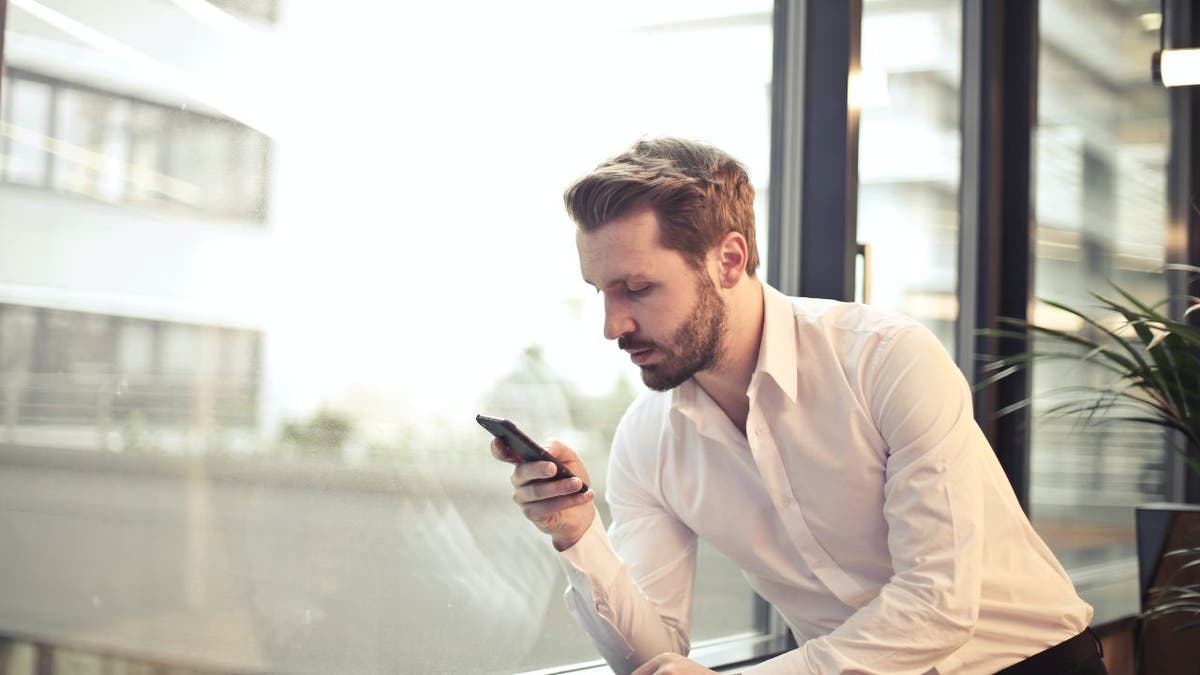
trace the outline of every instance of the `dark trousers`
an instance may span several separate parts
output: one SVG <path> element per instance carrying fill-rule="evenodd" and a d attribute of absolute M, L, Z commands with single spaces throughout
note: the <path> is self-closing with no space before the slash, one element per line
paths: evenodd
<path fill-rule="evenodd" d="M 1102 659 L 1103 652 L 1099 640 L 1089 628 L 1076 636 L 1029 657 L 1001 671 L 996 675 L 1109 675 Z"/>

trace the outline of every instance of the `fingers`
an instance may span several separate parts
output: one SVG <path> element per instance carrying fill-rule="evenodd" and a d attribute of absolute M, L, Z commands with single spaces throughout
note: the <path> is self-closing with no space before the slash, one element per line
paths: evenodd
<path fill-rule="evenodd" d="M 594 499 L 594 491 L 580 492 L 583 484 L 578 477 L 551 481 L 542 480 L 519 485 L 514 491 L 513 499 L 521 508 L 524 515 L 544 529 L 556 520 L 560 514 L 580 505 L 588 503 Z"/>
<path fill-rule="evenodd" d="M 575 493 L 536 501 L 521 503 L 514 494 L 514 500 L 520 504 L 523 514 L 532 521 L 537 522 L 547 521 L 557 514 L 573 507 L 588 503 L 594 499 L 594 491 L 579 493 L 577 487 Z M 556 483 L 565 483 L 570 481 L 556 481 Z"/>
<path fill-rule="evenodd" d="M 516 485 L 514 492 L 514 501 L 521 504 L 546 500 L 579 492 L 583 486 L 582 481 L 576 477 L 552 481 L 538 480 Z"/>
<path fill-rule="evenodd" d="M 519 458 L 510 450 L 505 442 L 499 438 L 493 438 L 490 447 L 493 457 L 501 461 L 516 464 L 520 462 Z"/>
<path fill-rule="evenodd" d="M 569 447 L 554 439 L 547 447 L 547 451 L 568 468 L 573 473 L 580 478 L 586 483 L 590 485 L 591 481 L 587 469 L 578 453 Z"/>
<path fill-rule="evenodd" d="M 527 462 L 523 463 L 517 463 L 513 470 L 510 479 L 514 487 L 520 487 L 532 481 L 544 480 L 552 477 L 557 474 L 557 468 L 552 462 Z"/>
<path fill-rule="evenodd" d="M 557 459 L 562 462 L 574 461 L 579 459 L 578 454 L 573 450 L 558 440 L 552 440 L 546 446 L 546 450 Z"/>

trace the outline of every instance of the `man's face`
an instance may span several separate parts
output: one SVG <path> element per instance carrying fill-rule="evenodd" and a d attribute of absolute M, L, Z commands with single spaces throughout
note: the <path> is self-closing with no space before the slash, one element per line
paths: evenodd
<path fill-rule="evenodd" d="M 678 386 L 698 372 L 710 368 L 720 360 L 727 320 L 724 303 L 707 271 L 694 269 L 680 253 L 660 246 L 658 218 L 653 210 L 647 209 L 614 220 L 590 232 L 578 231 L 577 242 L 582 273 L 585 280 L 603 294 L 605 303 L 604 336 L 618 341 L 618 347 L 628 352 L 634 363 L 640 367 L 644 383 L 653 390 L 664 391 Z"/>

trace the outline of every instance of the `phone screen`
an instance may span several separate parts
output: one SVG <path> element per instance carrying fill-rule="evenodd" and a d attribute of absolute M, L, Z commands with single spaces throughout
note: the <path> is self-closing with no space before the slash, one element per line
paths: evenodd
<path fill-rule="evenodd" d="M 552 463 L 559 469 L 555 475 L 544 480 L 557 480 L 575 476 L 567 468 L 547 451 L 531 439 L 513 423 L 506 419 L 486 416 L 481 414 L 476 416 L 476 421 L 494 436 L 503 439 L 508 446 L 523 462 L 538 461 L 547 461 Z M 585 483 L 579 492 L 587 491 L 588 487 Z"/>

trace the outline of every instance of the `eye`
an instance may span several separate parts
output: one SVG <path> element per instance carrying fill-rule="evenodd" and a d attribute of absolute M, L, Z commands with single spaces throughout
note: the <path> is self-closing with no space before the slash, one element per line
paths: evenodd
<path fill-rule="evenodd" d="M 652 285 L 646 284 L 648 285 L 627 286 L 627 291 L 628 295 L 636 297 L 645 295 L 652 289 Z"/>

